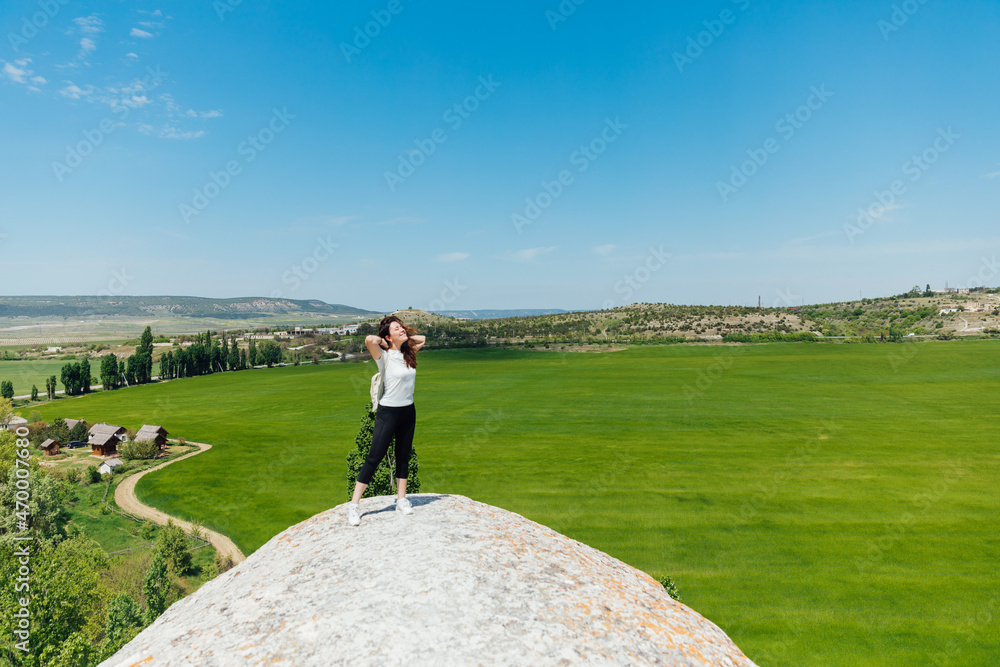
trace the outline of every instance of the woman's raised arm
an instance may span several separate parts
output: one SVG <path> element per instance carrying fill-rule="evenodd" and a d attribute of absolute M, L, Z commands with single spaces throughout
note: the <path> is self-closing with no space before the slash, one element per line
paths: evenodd
<path fill-rule="evenodd" d="M 384 340 L 375 335 L 367 335 L 365 341 L 365 345 L 371 354 L 373 359 L 377 360 L 381 358 L 383 348 L 387 346 Z"/>

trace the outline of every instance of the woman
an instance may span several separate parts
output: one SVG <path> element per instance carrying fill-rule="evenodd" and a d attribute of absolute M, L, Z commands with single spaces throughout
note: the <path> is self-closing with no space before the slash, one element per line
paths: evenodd
<path fill-rule="evenodd" d="M 393 436 L 396 437 L 395 451 L 397 490 L 396 511 L 412 515 L 412 507 L 406 496 L 408 469 L 415 426 L 415 409 L 413 401 L 416 367 L 416 353 L 425 343 L 425 336 L 414 334 L 412 329 L 408 329 L 398 317 L 391 315 L 381 319 L 378 336 L 370 335 L 366 337 L 365 343 L 383 376 L 385 389 L 377 410 L 372 443 L 369 454 L 358 475 L 352 500 L 348 507 L 348 523 L 353 526 L 359 525 L 361 518 L 359 503 L 379 464 L 385 456 Z"/>

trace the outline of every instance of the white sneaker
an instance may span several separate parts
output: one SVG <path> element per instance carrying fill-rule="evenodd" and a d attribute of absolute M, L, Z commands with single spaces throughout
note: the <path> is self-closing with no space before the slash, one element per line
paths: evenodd
<path fill-rule="evenodd" d="M 413 513 L 412 506 L 410 502 L 407 498 L 398 498 L 396 501 L 396 505 L 395 510 L 404 514 L 409 515 Z"/>
<path fill-rule="evenodd" d="M 358 526 L 361 521 L 361 515 L 359 505 L 349 504 L 347 511 L 347 520 L 350 526 Z"/>

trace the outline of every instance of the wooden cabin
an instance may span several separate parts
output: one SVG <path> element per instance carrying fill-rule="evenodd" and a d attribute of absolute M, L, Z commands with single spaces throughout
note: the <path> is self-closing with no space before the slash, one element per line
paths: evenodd
<path fill-rule="evenodd" d="M 49 438 L 44 441 L 39 447 L 44 451 L 46 455 L 50 456 L 54 456 L 59 454 L 61 444 L 53 439 Z"/>
<path fill-rule="evenodd" d="M 168 433 L 163 427 L 156 425 L 143 425 L 141 429 L 136 433 L 135 441 L 153 441 L 162 449 L 167 448 L 167 437 Z"/>

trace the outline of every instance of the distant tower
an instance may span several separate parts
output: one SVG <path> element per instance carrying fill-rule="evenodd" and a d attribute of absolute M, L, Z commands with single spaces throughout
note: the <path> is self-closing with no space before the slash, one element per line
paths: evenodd
<path fill-rule="evenodd" d="M 758 308 L 761 308 L 761 298 L 759 295 L 758 300 Z"/>

